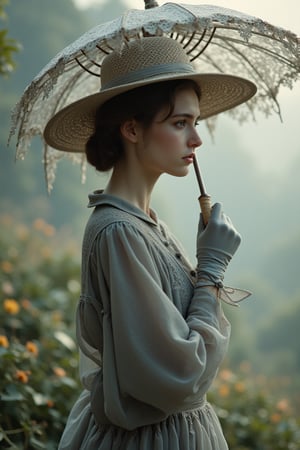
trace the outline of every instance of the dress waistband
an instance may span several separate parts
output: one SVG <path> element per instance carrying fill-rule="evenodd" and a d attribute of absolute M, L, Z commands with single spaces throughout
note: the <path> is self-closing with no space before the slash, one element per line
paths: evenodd
<path fill-rule="evenodd" d="M 187 404 L 186 407 L 187 408 L 182 408 L 174 413 L 186 413 L 201 409 L 205 407 L 207 403 L 207 399 L 205 395 L 203 398 L 197 399 L 198 400 Z"/>

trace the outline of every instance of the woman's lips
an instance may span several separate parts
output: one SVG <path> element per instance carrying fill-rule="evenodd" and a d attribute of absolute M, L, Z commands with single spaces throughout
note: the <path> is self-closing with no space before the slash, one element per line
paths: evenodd
<path fill-rule="evenodd" d="M 188 163 L 193 163 L 194 156 L 193 152 L 192 154 L 190 154 L 182 158 L 182 159 Z"/>

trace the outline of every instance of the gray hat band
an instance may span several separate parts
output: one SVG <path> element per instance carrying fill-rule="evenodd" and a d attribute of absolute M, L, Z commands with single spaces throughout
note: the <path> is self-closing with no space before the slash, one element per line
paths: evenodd
<path fill-rule="evenodd" d="M 142 81 L 149 78 L 161 75 L 172 74 L 183 74 L 181 75 L 190 74 L 195 74 L 195 69 L 191 64 L 185 63 L 169 63 L 167 64 L 163 64 L 152 66 L 147 67 L 134 71 L 128 73 L 128 74 L 118 77 L 113 80 L 107 82 L 101 86 L 100 92 L 104 90 L 135 82 Z"/>

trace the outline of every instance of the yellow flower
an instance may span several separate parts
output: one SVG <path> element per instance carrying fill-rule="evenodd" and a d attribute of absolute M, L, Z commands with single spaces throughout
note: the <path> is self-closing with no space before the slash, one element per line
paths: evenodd
<path fill-rule="evenodd" d="M 9 342 L 6 336 L 4 335 L 0 335 L 0 346 L 6 348 L 9 346 Z"/>
<path fill-rule="evenodd" d="M 63 368 L 59 367 L 54 367 L 53 370 L 54 374 L 59 377 L 63 377 L 66 376 L 66 372 Z"/>
<path fill-rule="evenodd" d="M 15 378 L 19 381 L 24 384 L 28 383 L 29 378 L 28 376 L 30 372 L 29 371 L 17 370 L 15 374 Z"/>
<path fill-rule="evenodd" d="M 35 356 L 37 356 L 39 351 L 38 352 L 38 348 L 36 344 L 30 341 L 29 340 L 26 344 L 26 348 L 28 352 Z"/>
<path fill-rule="evenodd" d="M 19 305 L 16 300 L 12 299 L 5 299 L 4 302 L 4 310 L 9 314 L 14 315 L 18 313 L 20 309 Z"/>

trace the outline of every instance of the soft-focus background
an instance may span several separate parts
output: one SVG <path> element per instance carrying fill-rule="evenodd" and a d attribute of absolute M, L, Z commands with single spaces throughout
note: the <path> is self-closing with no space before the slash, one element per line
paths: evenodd
<path fill-rule="evenodd" d="M 89 169 L 86 185 L 80 183 L 80 168 L 60 162 L 53 191 L 48 197 L 44 181 L 41 142 L 36 138 L 25 161 L 14 162 L 14 141 L 8 149 L 6 144 L 10 126 L 10 112 L 28 83 L 55 54 L 92 26 L 115 18 L 128 8 L 144 8 L 143 0 L 73 0 L 42 0 L 10 1 L 0 0 L 0 13 L 4 7 L 6 17 L 0 18 L 0 52 L 4 47 L 4 39 L 15 39 L 20 45 L 19 52 L 13 53 L 14 69 L 0 56 L 0 152 L 0 229 L 0 448 L 55 448 L 69 409 L 79 390 L 73 320 L 79 289 L 80 244 L 84 225 L 89 213 L 86 207 L 88 193 L 105 185 L 106 178 Z M 300 136 L 299 125 L 300 103 L 300 81 L 293 91 L 283 89 L 279 96 L 283 118 L 257 116 L 256 121 L 241 126 L 225 115 L 219 118 L 213 141 L 202 123 L 198 129 L 204 143 L 198 151 L 198 159 L 208 190 L 213 200 L 221 202 L 243 236 L 243 242 L 228 271 L 226 283 L 253 291 L 253 295 L 238 308 L 224 306 L 233 326 L 231 345 L 228 356 L 210 395 L 220 417 L 232 450 L 258 449 L 299 449 L 300 367 L 299 331 L 300 315 L 300 206 Z M 193 171 L 185 179 L 162 178 L 153 194 L 153 206 L 180 239 L 193 261 L 199 208 L 197 202 L 198 190 Z M 216 4 L 248 13 L 300 34 L 300 3 L 296 0 L 282 2 L 264 1 L 206 0 L 205 4 Z"/>

